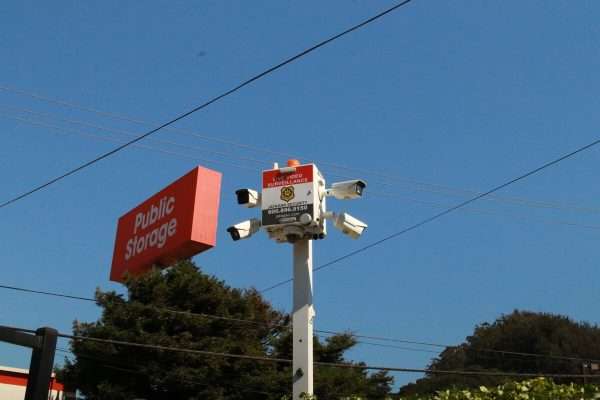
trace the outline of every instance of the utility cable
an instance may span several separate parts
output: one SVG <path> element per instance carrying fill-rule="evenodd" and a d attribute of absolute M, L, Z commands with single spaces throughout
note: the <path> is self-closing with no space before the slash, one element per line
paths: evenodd
<path fill-rule="evenodd" d="M 84 297 L 53 292 L 37 290 L 30 289 L 13 286 L 5 285 L 0 285 L 0 289 L 5 289 L 23 292 L 50 296 L 57 297 L 66 298 L 76 300 L 88 301 L 96 303 L 95 299 Z"/>
<path fill-rule="evenodd" d="M 588 358 L 571 356 L 563 356 L 548 354 L 512 351 L 477 347 L 473 347 L 468 350 L 485 353 L 493 353 L 503 355 L 509 355 L 523 357 L 564 360 L 567 361 L 575 361 L 596 362 L 600 363 L 600 360 Z M 408 344 L 450 349 L 457 349 L 461 347 L 461 345 L 456 345 L 436 343 L 411 340 L 368 335 L 355 334 L 351 333 L 353 337 L 375 340 Z M 315 330 L 315 331 L 331 335 L 342 334 L 339 332 L 324 330 Z"/>
<path fill-rule="evenodd" d="M 600 144 L 600 138 L 577 149 L 548 162 L 519 176 L 497 186 L 487 191 L 469 199 L 447 209 L 399 231 L 391 234 L 367 245 L 330 261 L 313 269 L 313 273 L 319 271 L 380 245 L 390 240 L 401 236 L 439 219 L 451 213 L 509 186 L 525 179 L 578 154 L 595 146 Z M 259 291 L 261 293 L 271 290 L 286 284 L 292 282 L 292 278 L 279 282 Z"/>
<path fill-rule="evenodd" d="M 285 60 L 250 78 L 219 95 L 188 111 L 129 141 L 123 144 L 52 179 L 40 185 L 6 201 L 0 204 L 1 209 L 11 204 L 35 193 L 92 165 L 130 146 L 179 121 L 238 91 L 243 88 L 285 66 L 324 46 L 379 19 L 388 14 L 411 2 L 413 0 L 404 0 L 395 5 L 335 35 L 316 44 Z"/>
<path fill-rule="evenodd" d="M 77 341 L 88 341 L 105 344 L 119 345 L 124 346 L 142 348 L 156 350 L 167 351 L 218 357 L 238 359 L 283 363 L 291 363 L 293 360 L 286 359 L 263 356 L 252 355 L 236 354 L 203 350 L 183 348 L 170 346 L 156 345 L 118 340 L 98 338 L 78 335 L 72 335 L 61 333 L 57 336 L 64 338 Z M 21 330 L 16 328 L 12 329 Z"/>
<path fill-rule="evenodd" d="M 493 210 L 472 207 L 466 210 L 469 212 L 487 215 L 506 215 L 521 222 L 528 221 L 536 223 L 540 223 L 600 230 L 600 226 L 553 219 L 531 217 Z M 121 143 L 125 141 L 115 138 L 97 134 L 84 132 L 77 129 L 61 127 L 36 120 L 32 120 L 19 116 L 3 113 L 0 106 L 0 117 L 5 117 L 37 127 L 48 128 L 56 131 L 60 134 L 69 134 L 107 141 Z M 138 143 L 131 146 L 134 147 L 154 151 L 180 158 L 187 158 L 196 161 L 203 161 L 209 164 L 217 164 L 232 167 L 237 170 L 242 169 L 260 173 L 261 169 L 249 167 L 228 161 L 202 158 L 189 154 Z M 246 157 L 242 157 L 229 153 L 209 150 L 176 142 L 163 140 L 156 140 L 156 142 L 202 152 L 206 152 L 226 159 L 229 158 L 265 164 L 267 161 Z M 385 198 L 394 198 L 435 207 L 447 207 L 447 204 L 412 198 L 398 194 L 369 190 L 368 195 Z M 134 136 L 132 133 L 77 121 L 58 118 L 59 120 L 74 124 L 88 126 L 98 129 L 123 135 Z M 48 114 L 22 109 L 18 111 L 36 115 L 48 116 Z M 350 179 L 349 175 L 329 174 L 327 175 Z"/>
<path fill-rule="evenodd" d="M 12 115 L 4 114 L 7 118 L 16 119 L 22 122 L 33 124 L 40 123 L 38 120 L 34 120 L 23 118 L 19 118 L 19 116 L 14 114 L 15 112 L 39 118 L 52 119 L 63 123 L 91 128 L 97 130 L 109 132 L 123 136 L 134 137 L 138 135 L 131 131 L 106 127 L 101 125 L 93 124 L 88 122 L 59 117 L 46 113 L 39 112 L 29 109 L 10 107 L 0 107 L 0 110 L 7 110 L 13 113 Z M 242 161 L 246 161 L 262 165 L 266 165 L 268 161 L 254 158 L 236 155 L 228 152 L 219 151 L 177 142 L 171 140 L 153 139 L 154 142 L 171 146 L 193 150 L 224 158 L 235 158 Z M 64 129 L 61 127 L 54 126 L 54 129 Z"/>
<path fill-rule="evenodd" d="M 460 196 L 479 194 L 476 190 L 452 187 L 448 185 L 426 182 L 410 178 L 396 176 L 368 170 L 363 168 L 351 167 L 324 161 L 318 161 L 319 165 L 361 174 L 372 175 L 385 179 L 387 183 L 379 181 L 383 186 L 390 186 L 389 182 L 409 184 L 417 187 L 416 191 L 445 195 Z M 0 85 L 0 90 L 29 97 L 41 101 L 73 109 L 96 114 L 105 117 L 151 127 L 155 124 L 135 118 L 109 112 L 42 95 L 11 87 Z M 489 200 L 530 207 L 592 213 L 596 214 L 600 212 L 599 208 L 545 201 L 533 200 L 519 197 L 494 195 L 496 196 L 489 196 Z M 195 137 L 202 140 L 231 146 L 272 155 L 279 157 L 291 158 L 312 159 L 311 157 L 302 157 L 284 152 L 267 149 L 203 134 L 180 128 L 170 127 L 166 130 Z M 343 177 L 341 174 L 334 174 Z"/>
<path fill-rule="evenodd" d="M 263 322 L 237 318 L 220 316 L 201 313 L 194 313 L 186 311 L 173 310 L 164 308 L 151 307 L 153 310 L 182 315 L 199 317 L 209 319 L 214 319 L 269 327 L 274 328 L 291 328 L 291 324 L 271 324 Z M 40 291 L 4 285 L 0 285 L 0 288 L 13 290 L 17 290 L 23 292 L 53 296 L 72 299 L 87 301 L 96 303 L 95 299 L 50 292 Z M 437 352 L 424 349 L 418 349 L 389 345 L 384 345 L 368 342 L 358 341 L 358 343 L 369 345 L 377 345 L 384 347 L 396 348 L 409 351 L 417 351 L 439 353 Z M 315 332 L 333 335 L 338 334 L 344 334 L 341 332 L 337 332 L 326 330 L 315 330 Z M 377 339 L 377 337 L 369 336 L 361 336 L 353 334 L 351 335 L 357 337 L 363 337 L 371 339 Z M 421 344 L 417 342 L 402 341 L 402 343 Z M 394 339 L 386 339 L 390 341 Z"/>
<path fill-rule="evenodd" d="M 414 348 L 381 343 L 370 342 L 361 340 L 355 340 L 355 343 L 359 345 L 365 345 L 377 347 L 396 349 L 404 351 L 417 352 L 428 353 L 438 355 L 440 354 L 440 351 L 431 350 Z M 316 336 L 322 339 L 327 339 L 331 336 L 316 333 L 315 336 Z M 356 337 L 355 334 L 351 336 Z M 317 329 L 315 332 L 319 332 Z"/>
<path fill-rule="evenodd" d="M 115 143 L 123 143 L 127 142 L 121 139 L 108 136 L 91 133 L 83 132 L 80 130 L 71 128 L 67 128 L 46 123 L 47 122 L 34 121 L 19 117 L 20 116 L 10 116 L 0 111 L 0 117 L 4 116 L 5 117 L 34 126 L 48 128 L 57 131 L 59 134 L 74 135 L 82 136 Z M 251 168 L 238 164 L 221 160 L 202 158 L 193 155 L 155 147 L 147 144 L 137 143 L 131 145 L 131 147 L 154 151 L 169 155 L 175 156 L 179 158 L 185 158 L 193 160 L 196 162 L 201 161 L 211 164 L 215 164 L 226 165 L 232 168 L 249 170 L 256 172 L 257 168 Z M 199 150 L 193 146 L 188 146 L 188 149 Z"/>
<path fill-rule="evenodd" d="M 553 218 L 547 218 L 535 217 L 528 215 L 519 213 L 515 213 L 494 209 L 490 209 L 478 207 L 470 207 L 462 211 L 467 211 L 473 213 L 482 215 L 503 216 L 511 217 L 513 220 L 523 222 L 529 222 L 582 228 L 594 230 L 599 230 L 600 226 L 591 224 L 583 224 L 575 222 Z M 401 194 L 382 192 L 369 190 L 368 194 L 383 198 L 392 198 L 432 207 L 443 208 L 450 206 L 446 203 L 424 200 L 406 196 Z"/>
<path fill-rule="evenodd" d="M 446 374 L 480 376 L 494 376 L 523 377 L 532 378 L 536 377 L 555 378 L 600 378 L 600 376 L 576 374 L 550 374 L 518 373 L 486 371 L 447 370 L 407 368 L 401 367 L 377 366 L 362 364 L 330 363 L 329 362 L 314 362 L 315 366 L 356 369 L 365 370 L 374 370 L 396 372 L 409 372 L 431 374 Z M 79 335 L 71 335 L 58 332 L 58 336 L 64 338 L 76 341 L 89 341 L 99 343 L 148 349 L 152 350 L 176 352 L 182 353 L 216 357 L 249 360 L 264 362 L 291 364 L 293 360 L 281 358 L 220 352 L 150 344 L 118 340 L 98 338 Z M 25 332 L 31 332 L 33 331 L 10 327 L 7 328 Z"/>
<path fill-rule="evenodd" d="M 133 365 L 140 369 L 138 370 L 131 369 L 132 364 L 129 362 L 127 366 L 111 364 L 108 360 L 98 357 L 73 353 L 72 351 L 60 348 L 56 348 L 56 351 L 67 354 L 71 354 L 81 359 L 85 359 L 98 362 L 96 365 L 106 368 L 137 375 L 147 376 L 147 373 L 142 370 L 146 366 L 139 365 Z M 251 389 L 246 385 L 235 384 L 232 382 L 226 382 L 227 387 L 233 387 L 241 389 L 244 392 L 267 395 L 279 393 L 279 391 L 268 392 Z M 215 385 L 194 380 L 177 377 L 179 381 L 194 385 L 206 387 L 211 387 Z"/>
<path fill-rule="evenodd" d="M 188 316 L 219 320 L 277 328 L 292 329 L 291 324 L 271 323 L 260 321 L 201 313 L 196 313 L 189 311 L 174 310 L 166 308 L 147 305 L 142 303 L 137 303 L 155 311 Z M 379 336 L 358 334 L 353 332 L 346 332 L 318 329 L 314 329 L 314 333 L 328 335 L 341 335 L 348 334 L 355 338 L 405 344 L 442 348 L 460 348 L 456 345 L 428 342 Z M 561 356 L 548 354 L 521 352 L 483 348 L 472 348 L 471 350 L 478 352 L 493 353 L 504 355 L 511 355 L 525 357 L 566 360 L 571 361 L 600 362 L 600 360 L 589 358 L 570 356 Z M 6 289 L 24 292 L 85 301 L 96 303 L 96 299 L 70 295 L 59 293 L 35 290 L 5 285 L 0 285 L 0 289 Z M 438 354 L 440 352 L 424 349 L 408 348 L 399 346 L 389 347 L 411 351 L 432 352 Z M 369 344 L 376 345 L 365 341 L 359 341 L 359 343 L 369 345 Z M 376 344 L 383 347 L 386 345 Z"/>
<path fill-rule="evenodd" d="M 141 370 L 144 366 L 139 366 L 140 370 L 136 370 L 118 365 L 110 364 L 104 359 L 97 357 L 92 357 L 87 355 L 75 355 L 79 358 L 96 361 L 98 366 L 121 372 L 130 373 L 136 375 L 142 375 L 146 376 L 146 373 Z M 419 370 L 412 369 L 410 370 L 403 368 L 401 372 L 416 372 L 432 374 L 440 374 L 465 375 L 469 376 L 486 374 L 482 376 L 499 376 L 497 375 L 491 375 L 486 371 L 434 370 L 437 371 L 423 369 Z M 326 367 L 350 368 L 361 369 L 368 369 L 360 365 L 339 363 L 323 363 L 315 362 L 314 365 Z M 237 387 L 247 392 L 252 393 L 269 395 L 280 392 L 276 391 L 268 392 L 249 389 L 244 385 L 232 385 L 228 381 L 227 386 Z M 524 377 L 528 378 L 539 377 L 550 377 L 554 378 L 561 377 L 565 378 L 566 374 L 559 376 L 553 375 L 553 376 L 541 374 L 534 374 L 523 376 L 527 374 L 521 374 L 517 376 L 511 374 L 507 377 Z M 181 379 L 182 382 L 201 386 L 210 387 L 211 385 L 188 379 Z M 373 367 L 388 372 L 397 372 L 396 368 L 393 370 L 386 367 Z M 572 376 L 569 378 L 574 379 L 586 377 L 594 377 L 594 375 L 581 375 L 579 376 Z M 57 351 L 69 354 L 75 354 L 71 351 L 57 348 Z M 346 394 L 337 393 L 341 396 L 347 396 L 356 395 L 356 393 Z M 368 400 L 368 397 L 361 396 L 361 398 Z M 507 376 L 505 372 L 502 376 Z M 127 367 L 131 367 L 130 363 Z"/>

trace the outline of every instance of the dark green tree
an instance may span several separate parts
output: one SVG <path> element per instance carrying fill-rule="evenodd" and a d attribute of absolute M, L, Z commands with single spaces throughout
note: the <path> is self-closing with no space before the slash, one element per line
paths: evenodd
<path fill-rule="evenodd" d="M 289 328 L 289 316 L 272 308 L 255 289 L 241 290 L 229 287 L 220 280 L 202 273 L 191 261 L 183 261 L 164 271 L 156 270 L 139 278 L 126 280 L 127 297 L 113 292 L 96 292 L 96 301 L 102 309 L 102 317 L 94 323 L 74 322 L 74 335 L 148 344 L 225 353 L 287 358 L 291 358 L 291 336 Z M 67 384 L 78 389 L 88 400 L 128 400 L 136 398 L 151 400 L 240 399 L 279 399 L 290 392 L 292 371 L 290 364 L 238 359 L 77 340 L 70 342 L 74 360 L 66 362 L 63 372 Z M 319 367 L 315 372 L 316 390 L 321 399 L 335 399 L 348 394 L 368 394 L 370 399 L 384 398 L 389 391 L 392 380 L 387 374 L 367 374 L 366 370 Z M 350 335 L 336 335 L 322 342 L 315 338 L 315 360 L 344 363 L 343 353 L 357 343 Z M 200 316 L 198 313 L 252 321 L 252 323 Z"/>
<path fill-rule="evenodd" d="M 320 400 L 337 399 L 354 395 L 362 398 L 375 399 L 384 399 L 390 393 L 393 380 L 386 372 L 382 372 L 368 375 L 364 369 L 352 369 L 324 366 L 316 366 L 314 376 L 316 397 Z M 353 347 L 356 343 L 355 339 L 350 333 L 328 337 L 323 343 L 315 337 L 314 344 L 314 361 L 337 364 L 346 363 L 343 355 L 345 351 Z M 274 353 L 278 358 L 292 359 L 292 334 L 288 331 L 282 335 L 275 345 Z M 364 365 L 359 362 L 358 366 Z"/>
<path fill-rule="evenodd" d="M 477 326 L 471 336 L 467 337 L 466 342 L 458 346 L 446 348 L 428 367 L 433 370 L 502 371 L 507 372 L 550 374 L 581 374 L 584 360 L 600 360 L 600 328 L 586 323 L 575 322 L 565 316 L 516 310 L 510 314 L 502 316 L 491 324 L 483 323 Z M 499 377 L 467 376 L 436 374 L 429 374 L 424 378 L 401 388 L 400 395 L 424 394 L 451 387 L 476 387 L 482 385 L 495 385 L 510 379 Z M 529 356 L 517 353 L 524 353 L 548 355 L 553 357 L 543 357 Z"/>

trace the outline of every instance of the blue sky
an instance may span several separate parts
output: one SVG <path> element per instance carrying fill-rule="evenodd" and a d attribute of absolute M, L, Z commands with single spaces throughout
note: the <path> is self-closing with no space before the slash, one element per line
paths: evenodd
<path fill-rule="evenodd" d="M 217 248 L 195 258 L 200 267 L 234 286 L 263 288 L 291 276 L 291 247 L 268 242 L 265 235 L 233 244 L 224 228 L 253 215 L 235 204 L 234 189 L 260 186 L 260 171 L 289 154 L 317 163 L 331 182 L 347 176 L 365 178 L 369 184 L 363 200 L 329 203 L 330 209 L 345 210 L 370 224 L 366 234 L 355 242 L 332 230 L 327 240 L 315 243 L 315 266 L 324 263 L 410 225 L 468 197 L 472 190 L 485 190 L 599 137 L 600 3 L 589 1 L 430 2 L 414 0 L 410 5 L 310 55 L 175 125 L 183 131 L 162 131 L 138 147 L 128 149 L 68 179 L 0 211 L 1 284 L 91 296 L 96 288 L 122 290 L 108 280 L 117 217 L 198 164 L 224 172 Z M 0 4 L 0 181 L 1 202 L 116 146 L 105 138 L 123 140 L 125 132 L 141 134 L 147 126 L 31 97 L 27 92 L 157 125 L 197 105 L 287 57 L 393 4 L 387 1 L 229 2 L 150 1 L 146 3 L 106 1 L 100 3 L 11 1 Z M 516 308 L 565 314 L 575 319 L 598 323 L 598 241 L 600 230 L 600 187 L 597 183 L 598 149 L 592 149 L 472 206 L 315 274 L 316 328 L 445 343 L 460 343 L 478 323 L 491 320 Z M 32 328 L 49 325 L 68 332 L 73 320 L 92 321 L 100 314 L 95 305 L 0 290 L 0 324 Z M 348 356 L 371 364 L 419 368 L 428 364 L 431 354 L 358 345 Z M 28 351 L 0 344 L 0 364 L 27 367 Z M 265 294 L 275 307 L 289 312 L 292 288 L 288 285 Z M 400 374 L 396 383 L 406 383 L 417 375 Z"/>

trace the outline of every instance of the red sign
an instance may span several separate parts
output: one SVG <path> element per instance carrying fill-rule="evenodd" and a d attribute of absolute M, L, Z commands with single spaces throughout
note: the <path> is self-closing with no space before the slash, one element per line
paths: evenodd
<path fill-rule="evenodd" d="M 291 172 L 282 172 L 278 169 L 263 171 L 263 189 L 278 187 L 283 186 L 288 186 L 311 182 L 313 181 L 313 167 L 312 163 L 307 165 L 302 165 L 295 168 L 295 171 Z"/>
<path fill-rule="evenodd" d="M 181 259 L 190 257 L 215 246 L 221 181 L 221 173 L 201 167 L 197 167 L 121 217 L 118 222 L 110 279 L 119 282 L 123 282 L 125 273 L 135 276 L 148 272 L 154 265 L 167 266 Z"/>
<path fill-rule="evenodd" d="M 317 184 L 319 174 L 313 163 L 286 168 L 269 170 L 263 171 L 263 187 L 261 196 L 262 226 L 284 225 L 298 222 L 303 214 L 309 214 L 314 221 L 316 217 L 314 204 L 319 203 L 319 196 Z"/>

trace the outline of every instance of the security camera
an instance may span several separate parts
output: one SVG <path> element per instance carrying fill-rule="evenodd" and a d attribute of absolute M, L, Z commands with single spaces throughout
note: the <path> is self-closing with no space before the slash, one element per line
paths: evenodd
<path fill-rule="evenodd" d="M 346 213 L 341 213 L 334 216 L 334 226 L 345 234 L 351 237 L 351 238 L 356 239 L 362 235 L 368 226 L 367 224 L 357 219 Z"/>
<path fill-rule="evenodd" d="M 331 188 L 326 190 L 326 195 L 334 197 L 341 200 L 350 199 L 355 199 L 361 197 L 364 189 L 366 188 L 366 182 L 362 180 L 350 180 L 348 181 L 338 182 L 332 184 Z"/>
<path fill-rule="evenodd" d="M 245 188 L 243 189 L 236 190 L 237 201 L 239 205 L 242 205 L 248 208 L 252 208 L 260 206 L 261 196 L 257 191 L 252 189 Z"/>
<path fill-rule="evenodd" d="M 231 236 L 234 241 L 245 239 L 249 237 L 258 232 L 261 226 L 261 222 L 257 219 L 251 219 L 239 223 L 228 228 L 227 227 L 227 231 Z"/>

